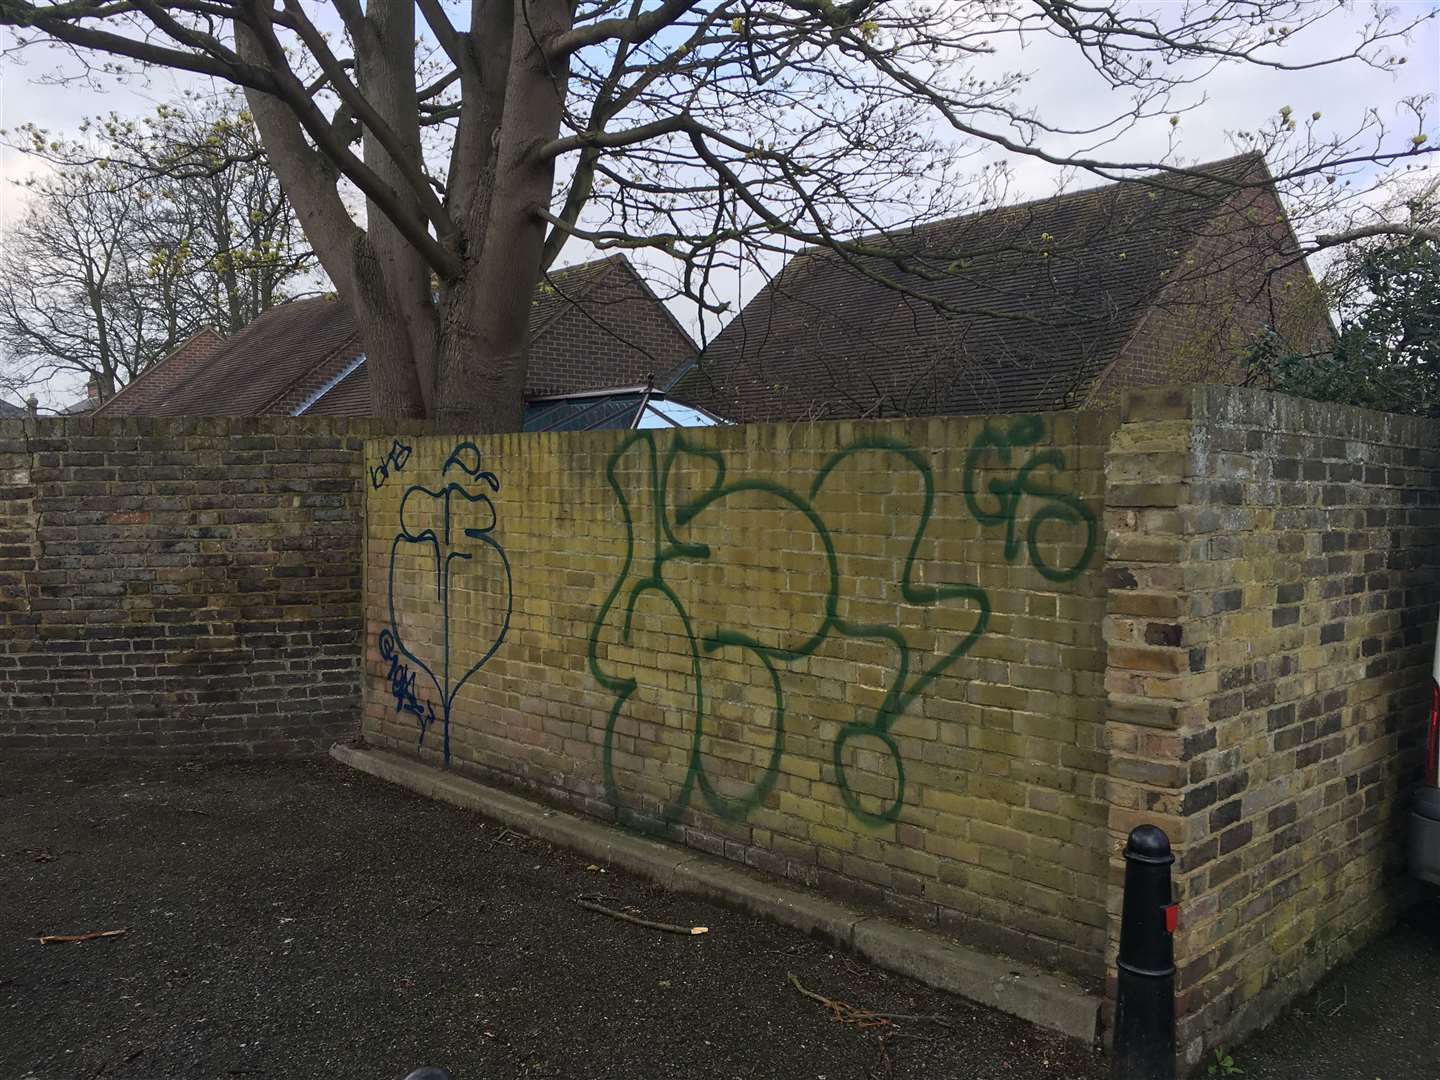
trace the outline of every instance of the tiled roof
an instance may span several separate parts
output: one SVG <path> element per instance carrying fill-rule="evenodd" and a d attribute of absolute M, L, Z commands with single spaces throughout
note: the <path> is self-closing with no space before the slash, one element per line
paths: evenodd
<path fill-rule="evenodd" d="M 333 300 L 318 298 L 292 302 L 273 307 L 228 340 L 167 393 L 135 410 L 136 415 L 165 416 L 219 415 L 224 416 L 260 415 L 295 382 L 334 353 L 349 346 L 356 333 L 346 307 Z M 113 416 L 122 396 L 118 394 L 106 411 Z"/>
<path fill-rule="evenodd" d="M 371 408 L 368 373 L 362 365 L 349 372 L 343 379 L 303 411 L 305 415 L 334 416 L 367 416 Z"/>
<path fill-rule="evenodd" d="M 346 372 L 363 348 L 360 334 L 346 306 L 334 300 L 312 299 L 281 304 L 220 345 L 202 361 L 188 366 L 183 379 L 170 374 L 173 358 L 149 370 L 104 406 L 105 415 L 288 415 L 302 409 L 305 415 L 366 415 L 371 410 L 365 366 Z M 636 381 L 634 369 L 656 371 L 655 355 L 661 354 L 660 370 L 667 371 L 693 355 L 693 345 L 657 300 L 641 285 L 623 257 L 613 256 L 554 271 L 537 291 L 532 312 L 532 340 L 543 339 L 543 346 L 532 350 L 530 388 L 590 388 Z M 610 324 L 620 319 L 641 329 L 635 343 L 618 340 Z"/>
<path fill-rule="evenodd" d="M 530 332 L 532 337 L 538 336 L 575 303 L 582 301 L 587 292 L 610 272 L 614 260 L 608 257 L 551 271 L 546 274 L 538 286 L 532 306 Z"/>
<path fill-rule="evenodd" d="M 718 336 L 674 395 L 735 421 L 1044 410 L 1074 405 L 1105 366 L 1116 358 L 1230 188 L 1215 181 L 1167 180 L 1163 187 L 1127 182 L 925 225 L 885 238 L 908 252 L 916 269 L 898 270 L 892 261 L 812 249 L 799 253 Z M 1198 167 L 1231 178 L 1269 178 L 1258 154 Z"/>

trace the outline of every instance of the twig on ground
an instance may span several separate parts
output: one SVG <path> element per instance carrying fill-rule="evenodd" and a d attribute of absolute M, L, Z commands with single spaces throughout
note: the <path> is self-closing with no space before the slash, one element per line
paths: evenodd
<path fill-rule="evenodd" d="M 1348 984 L 1342 984 L 1342 1002 L 1327 1014 L 1333 1017 L 1345 1007 L 1348 1003 Z"/>
<path fill-rule="evenodd" d="M 858 1007 L 836 999 L 829 998 L 806 988 L 794 973 L 786 973 L 790 983 L 804 996 L 824 1006 L 837 1022 L 851 1024 L 860 1028 L 883 1027 L 898 1021 L 933 1023 L 942 1027 L 949 1027 L 945 1018 L 935 1014 L 917 1014 L 878 1012 Z"/>
<path fill-rule="evenodd" d="M 502 827 L 500 831 L 491 840 L 486 850 L 492 850 L 498 844 L 511 838 L 519 839 L 520 835 L 507 827 Z M 507 846 L 512 846 L 508 843 Z"/>
<path fill-rule="evenodd" d="M 879 1047 L 879 1052 L 875 1066 L 868 1071 L 871 1077 L 877 1080 L 882 1077 L 887 1078 L 893 1076 L 895 1070 L 894 1063 L 890 1057 L 888 1047 L 889 1039 L 896 1033 L 892 1032 L 881 1032 L 876 1039 Z"/>
<path fill-rule="evenodd" d="M 128 929 L 97 931 L 71 935 L 61 934 L 44 935 L 39 938 L 39 943 L 43 945 L 55 943 L 76 943 L 105 938 L 119 937 L 128 933 Z"/>
<path fill-rule="evenodd" d="M 702 926 L 687 926 L 645 919 L 595 903 L 583 898 L 577 897 L 575 902 L 582 908 L 643 927 L 661 931 L 686 935 L 699 935 L 708 933 L 710 928 Z"/>

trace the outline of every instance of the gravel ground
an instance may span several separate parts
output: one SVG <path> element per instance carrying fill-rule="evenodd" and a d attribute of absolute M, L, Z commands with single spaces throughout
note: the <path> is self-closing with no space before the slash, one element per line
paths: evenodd
<path fill-rule="evenodd" d="M 1440 1077 L 1440 901 L 1432 901 L 1415 908 L 1393 932 L 1332 973 L 1271 1026 L 1231 1053 L 1234 1068 L 1244 1071 L 1233 1075 L 1233 1080 L 1423 1080 Z"/>
<path fill-rule="evenodd" d="M 0 1080 L 79 1078 L 327 1078 L 395 1080 L 422 1063 L 444 1065 L 460 1080 L 532 1077 L 835 1080 L 875 1077 L 1100 1080 L 1107 1072 L 1095 1051 L 1021 1021 L 934 991 L 834 952 L 794 931 L 663 890 L 621 872 L 600 872 L 586 861 L 328 762 L 201 765 L 33 761 L 0 763 Z M 620 922 L 579 908 L 579 893 L 657 920 L 710 926 L 708 936 L 678 936 Z M 790 972 L 814 992 L 872 1010 L 915 1017 L 868 1026 L 840 1021 L 790 985 Z M 126 929 L 124 936 L 72 944 L 39 944 L 40 935 Z"/>

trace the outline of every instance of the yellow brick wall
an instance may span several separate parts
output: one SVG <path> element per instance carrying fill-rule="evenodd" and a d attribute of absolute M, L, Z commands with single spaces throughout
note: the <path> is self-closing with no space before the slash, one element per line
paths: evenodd
<path fill-rule="evenodd" d="M 1098 414 L 983 417 L 656 432 L 377 439 L 367 446 L 365 738 L 373 744 L 443 763 L 486 777 L 1046 963 L 1099 977 L 1105 948 L 1108 859 L 1103 722 L 1103 463 L 1114 421 Z"/>

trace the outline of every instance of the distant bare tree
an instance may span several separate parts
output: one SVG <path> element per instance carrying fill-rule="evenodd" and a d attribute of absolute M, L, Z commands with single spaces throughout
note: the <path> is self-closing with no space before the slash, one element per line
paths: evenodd
<path fill-rule="evenodd" d="M 136 193 L 114 191 L 87 170 L 60 174 L 32 186 L 33 201 L 19 222 L 7 232 L 0 264 L 0 341 L 7 351 L 2 380 L 11 389 L 20 390 L 62 372 L 95 378 L 102 396 L 110 396 L 148 363 L 153 330 L 145 306 L 132 303 L 135 293 L 148 287 L 129 247 L 143 209 Z"/>
<path fill-rule="evenodd" d="M 0 340 L 7 351 L 0 377 L 12 390 L 35 385 L 62 373 L 93 378 L 104 398 L 205 325 L 228 335 L 242 328 L 270 306 L 316 284 L 313 259 L 295 216 L 263 154 L 252 121 L 233 99 L 166 106 L 140 121 L 112 116 L 84 124 L 81 138 L 61 141 L 30 125 L 8 134 L 11 142 L 54 169 L 28 184 L 31 199 L 21 218 L 6 235 L 0 257 Z"/>

